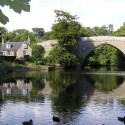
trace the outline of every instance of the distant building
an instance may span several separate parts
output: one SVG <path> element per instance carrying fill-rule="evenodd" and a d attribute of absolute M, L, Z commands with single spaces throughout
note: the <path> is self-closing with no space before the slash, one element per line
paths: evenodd
<path fill-rule="evenodd" d="M 4 42 L 2 39 L 2 45 L 0 49 L 0 56 L 9 57 L 15 57 L 15 59 L 22 59 L 26 57 L 31 57 L 32 55 L 32 50 L 30 46 L 30 40 L 28 39 L 27 41 L 23 42 Z"/>

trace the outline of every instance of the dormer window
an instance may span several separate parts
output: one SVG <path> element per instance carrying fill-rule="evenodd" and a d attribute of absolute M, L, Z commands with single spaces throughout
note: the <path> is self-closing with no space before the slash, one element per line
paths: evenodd
<path fill-rule="evenodd" d="M 24 50 L 25 49 L 29 48 L 28 47 L 28 46 L 25 42 L 23 45 Z"/>
<path fill-rule="evenodd" d="M 11 48 L 11 44 L 9 43 L 7 43 L 6 46 L 7 49 L 10 49 Z"/>

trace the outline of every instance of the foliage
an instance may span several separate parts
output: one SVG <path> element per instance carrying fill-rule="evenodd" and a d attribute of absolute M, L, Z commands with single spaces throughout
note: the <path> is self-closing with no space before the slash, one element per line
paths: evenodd
<path fill-rule="evenodd" d="M 0 0 L 0 4 L 2 7 L 7 6 L 9 6 L 11 10 L 12 8 L 15 12 L 20 13 L 23 11 L 21 10 L 28 12 L 30 11 L 30 5 L 29 4 L 30 0 Z M 0 10 L 0 22 L 3 24 L 7 24 L 5 23 L 9 22 L 9 18 L 5 15 L 3 13 L 1 9 Z"/>
<path fill-rule="evenodd" d="M 7 32 L 7 29 L 4 27 L 0 27 L 0 44 L 2 42 L 2 38 L 3 34 Z"/>
<path fill-rule="evenodd" d="M 66 50 L 59 46 L 55 46 L 54 48 L 50 53 L 49 57 L 47 58 L 47 62 L 50 66 L 50 63 L 52 65 L 56 64 L 60 64 L 65 67 L 67 67 L 68 65 L 68 67 L 76 65 L 77 61 L 78 63 L 77 57 L 73 54 L 66 51 Z"/>
<path fill-rule="evenodd" d="M 42 28 L 32 28 L 33 33 L 37 36 L 40 37 L 42 37 L 44 34 L 44 29 Z"/>
<path fill-rule="evenodd" d="M 120 27 L 115 33 L 116 36 L 125 36 L 125 23 L 122 24 L 124 25 Z"/>
<path fill-rule="evenodd" d="M 112 24 L 107 25 L 109 26 L 104 25 L 100 27 L 96 27 L 98 26 L 92 28 L 88 27 L 82 27 L 81 32 L 80 30 L 80 35 L 81 37 L 85 37 L 86 35 L 86 37 L 91 36 L 110 36 L 114 35 L 113 26 Z"/>
<path fill-rule="evenodd" d="M 51 32 L 45 32 L 42 38 L 44 39 L 42 40 L 47 40 L 52 39 L 51 36 Z"/>
<path fill-rule="evenodd" d="M 0 35 L 2 35 L 2 34 L 7 32 L 7 29 L 4 27 L 0 27 Z"/>
<path fill-rule="evenodd" d="M 57 14 L 56 18 L 57 16 L 57 22 L 59 23 L 54 24 L 52 27 L 52 31 L 51 33 L 54 39 L 58 39 L 59 45 L 69 51 L 71 51 L 71 49 L 73 49 L 77 44 L 77 40 L 79 39 L 80 35 L 79 31 L 81 27 L 81 26 L 77 21 L 76 22 L 77 18 L 76 16 L 73 16 L 66 12 L 59 10 L 55 10 L 56 16 Z"/>
<path fill-rule="evenodd" d="M 32 48 L 32 59 L 34 63 L 39 65 L 40 64 L 44 64 L 44 55 L 45 51 L 43 47 L 39 45 L 33 45 Z"/>
<path fill-rule="evenodd" d="M 15 29 L 17 30 L 13 30 L 13 31 L 16 35 L 21 34 L 29 31 L 25 29 Z"/>
<path fill-rule="evenodd" d="M 18 29 L 16 30 L 15 30 L 11 32 L 7 32 L 3 34 L 3 36 L 5 40 L 5 41 L 12 42 L 22 42 L 27 41 L 28 37 L 30 38 L 31 44 L 37 43 L 36 42 L 35 35 L 31 32 L 27 31 L 29 30 L 23 29 Z"/>
<path fill-rule="evenodd" d="M 97 48 L 93 51 L 92 51 L 88 57 L 87 56 L 86 63 L 84 64 L 91 65 L 100 65 L 104 66 L 104 65 L 108 66 L 115 65 L 122 65 L 120 64 L 124 62 L 123 54 L 117 49 L 113 47 L 108 45 L 103 45 L 105 46 L 101 46 Z"/>
<path fill-rule="evenodd" d="M 83 37 L 87 37 L 91 36 L 92 29 L 89 27 L 82 27 L 80 30 L 80 36 Z"/>
<path fill-rule="evenodd" d="M 73 54 L 68 52 L 64 52 L 66 53 L 63 53 L 62 58 L 60 58 L 59 63 L 66 67 L 68 66 L 69 67 L 77 64 L 77 57 Z"/>
<path fill-rule="evenodd" d="M 9 32 L 7 32 L 3 34 L 3 36 L 5 40 L 6 41 L 10 42 L 13 41 L 14 37 L 15 39 L 16 34 L 12 32 L 7 33 Z"/>
<path fill-rule="evenodd" d="M 70 15 L 68 12 L 65 12 L 61 10 L 55 10 L 56 15 L 57 19 L 57 23 L 56 23 L 52 26 L 52 30 L 51 35 L 53 39 L 57 39 L 58 41 L 58 43 L 56 47 L 51 53 L 51 55 L 50 55 L 52 60 L 50 61 L 57 59 L 57 62 L 62 64 L 67 65 L 71 64 L 72 66 L 72 62 L 74 65 L 74 61 L 76 61 L 77 60 L 75 55 L 75 51 L 79 37 L 80 37 L 80 32 L 79 32 L 81 28 L 81 26 L 77 21 L 77 17 L 75 16 Z M 58 59 L 56 58 L 57 56 L 58 58 Z M 55 62 L 56 64 L 56 61 Z"/>
<path fill-rule="evenodd" d="M 49 56 L 47 58 L 47 64 L 50 65 L 59 64 L 59 61 L 60 55 L 62 51 L 60 46 L 55 46 L 50 52 Z"/>

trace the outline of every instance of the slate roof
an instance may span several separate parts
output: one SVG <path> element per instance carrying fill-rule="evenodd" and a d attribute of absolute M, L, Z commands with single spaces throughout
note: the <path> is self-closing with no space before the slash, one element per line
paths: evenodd
<path fill-rule="evenodd" d="M 20 42 L 5 42 L 7 43 L 3 43 L 5 44 L 1 46 L 1 49 L 2 51 L 11 50 L 17 51 L 22 45 L 24 43 Z M 7 48 L 6 45 L 7 44 L 11 44 L 11 48 Z"/>

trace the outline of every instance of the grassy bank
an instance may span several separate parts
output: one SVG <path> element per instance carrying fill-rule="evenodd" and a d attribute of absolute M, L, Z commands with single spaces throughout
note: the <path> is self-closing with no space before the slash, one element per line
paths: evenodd
<path fill-rule="evenodd" d="M 22 62 L 24 63 L 20 62 L 14 62 L 2 61 L 4 62 L 0 63 L 0 70 L 1 74 L 6 74 L 10 72 L 17 71 L 42 71 L 46 70 L 51 71 L 49 70 L 54 70 L 54 67 L 50 66 L 37 65 L 31 62 Z"/>

